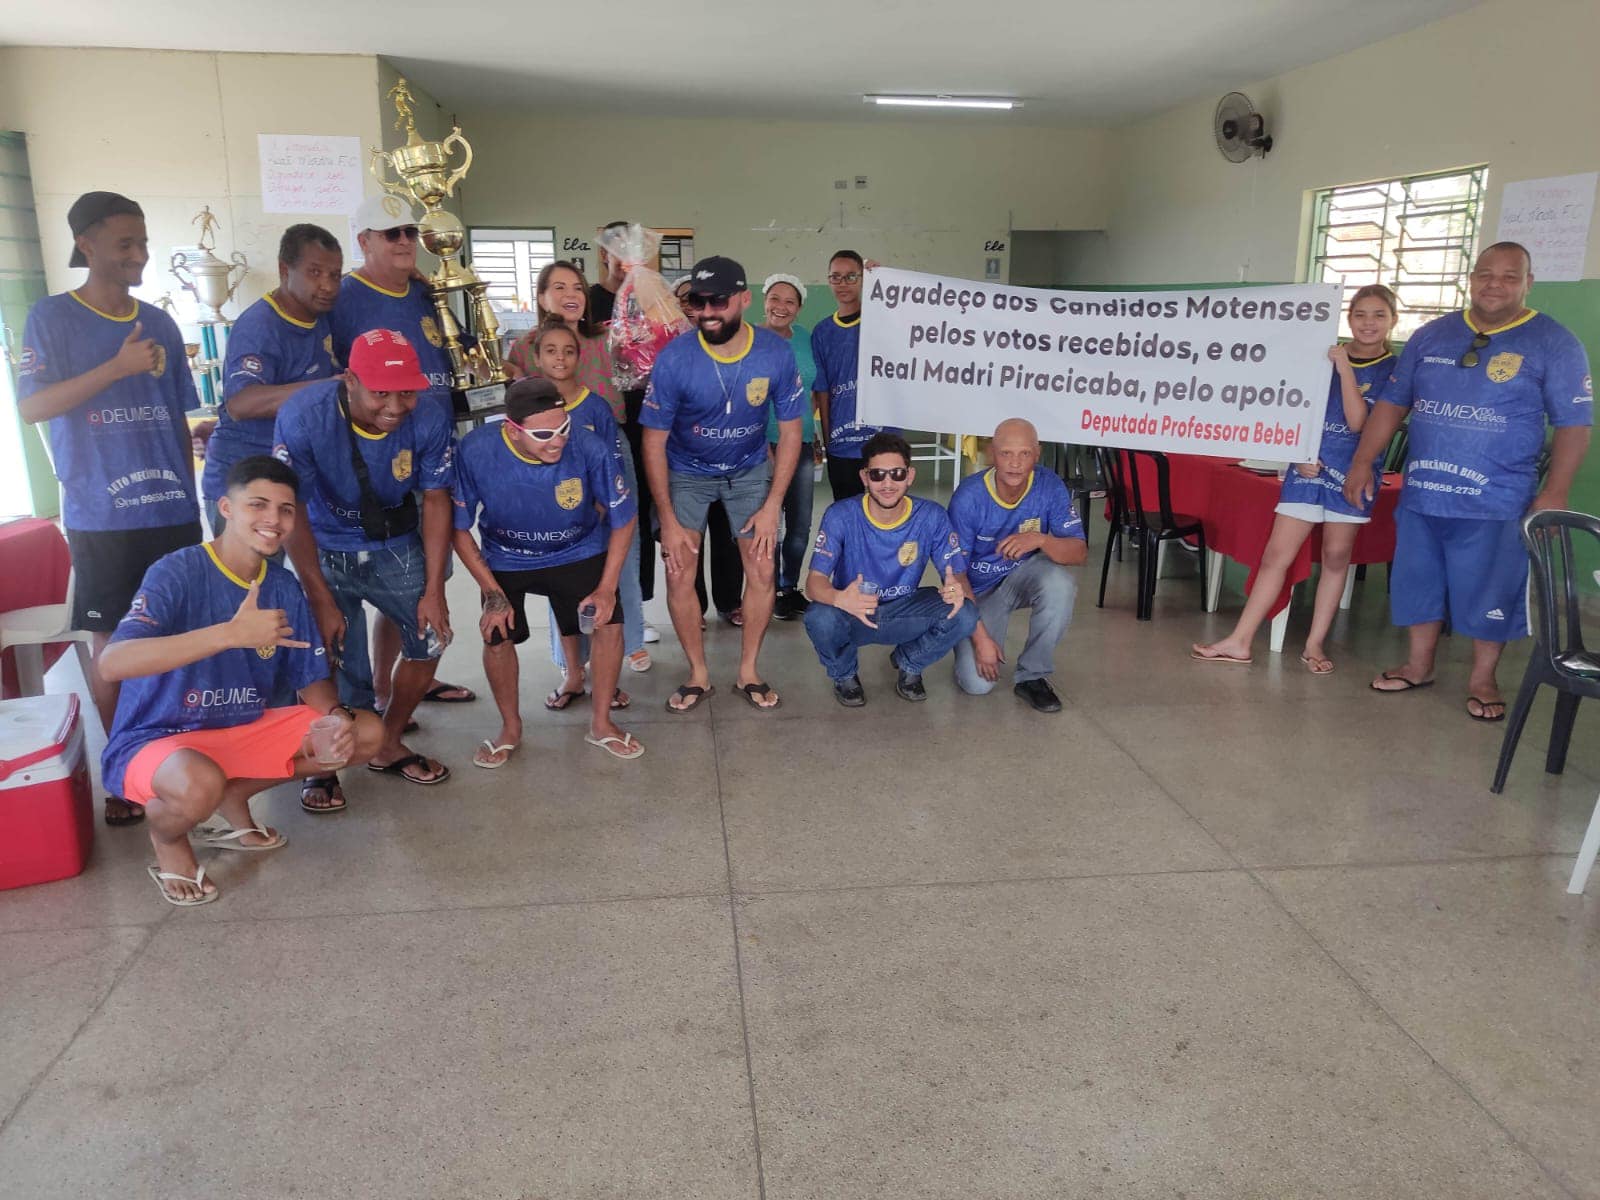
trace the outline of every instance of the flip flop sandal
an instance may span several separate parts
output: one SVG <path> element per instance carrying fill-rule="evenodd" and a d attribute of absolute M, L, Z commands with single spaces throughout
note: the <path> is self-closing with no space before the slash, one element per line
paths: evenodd
<path fill-rule="evenodd" d="M 108 800 L 115 799 L 119 800 L 131 810 L 124 815 L 113 817 L 107 813 L 104 818 L 106 825 L 113 827 L 121 827 L 137 824 L 145 820 L 145 814 L 144 807 L 120 797 L 108 797 Z"/>
<path fill-rule="evenodd" d="M 626 709 L 630 706 L 632 701 L 631 697 L 627 695 L 619 688 L 614 691 L 612 699 L 609 706 L 611 711 L 616 711 Z"/>
<path fill-rule="evenodd" d="M 1504 721 L 1506 717 L 1506 706 L 1504 702 L 1487 700 L 1474 696 L 1469 696 L 1466 709 L 1468 715 L 1471 719 L 1488 723 L 1494 723 Z M 1488 715 L 1489 708 L 1496 708 L 1500 710 L 1498 715 Z M 1477 704 L 1480 711 L 1475 713 L 1471 709 L 1471 704 Z"/>
<path fill-rule="evenodd" d="M 1206 654 L 1197 649 L 1191 649 L 1191 659 L 1198 662 L 1219 663 L 1237 665 L 1250 665 L 1253 661 L 1252 657 L 1238 657 L 1221 654 Z"/>
<path fill-rule="evenodd" d="M 1419 682 L 1413 681 L 1398 673 L 1384 670 L 1379 678 L 1400 683 L 1404 686 L 1392 688 L 1379 688 L 1375 681 L 1369 685 L 1371 690 L 1384 694 L 1401 693 L 1433 686 L 1435 681 L 1431 679 Z"/>
<path fill-rule="evenodd" d="M 634 739 L 632 733 L 627 733 L 623 737 L 609 736 L 598 738 L 585 734 L 584 742 L 602 749 L 614 757 L 625 760 L 635 759 L 644 753 L 644 747 Z"/>
<path fill-rule="evenodd" d="M 683 685 L 677 688 L 666 704 L 668 711 L 678 715 L 684 715 L 696 710 L 707 699 L 716 693 L 714 686 L 701 687 L 688 685 Z M 673 699 L 692 701 L 680 707 L 672 703 Z"/>
<path fill-rule="evenodd" d="M 343 811 L 348 806 L 337 775 L 306 777 L 302 782 L 300 805 L 304 811 L 318 815 Z M 329 803 L 321 806 L 308 804 L 306 799 L 307 791 L 322 790 L 328 794 Z"/>
<path fill-rule="evenodd" d="M 774 689 L 764 682 L 756 682 L 751 684 L 741 685 L 736 685 L 735 690 L 744 696 L 747 702 L 753 707 L 760 711 L 769 712 L 781 707 L 781 701 Z M 770 696 L 774 697 L 774 702 L 769 705 L 761 704 L 756 697 Z"/>
<path fill-rule="evenodd" d="M 512 753 L 518 748 L 518 744 L 507 744 L 497 745 L 489 739 L 483 739 L 480 744 L 481 750 L 473 755 L 472 764 L 479 768 L 494 770 L 506 765 Z M 484 761 L 485 754 L 490 757 L 504 753 L 506 757 L 497 762 Z"/>
<path fill-rule="evenodd" d="M 267 829 L 257 826 L 241 828 L 198 826 L 192 832 L 196 839 L 204 846 L 234 851 L 256 853 L 277 850 L 287 844 L 287 836 L 280 832 L 273 832 L 274 840 L 264 844 L 245 844 L 242 839 L 253 832 L 264 837 L 269 836 Z"/>
<path fill-rule="evenodd" d="M 203 888 L 206 872 L 203 866 L 198 867 L 195 876 L 191 878 L 177 873 L 160 871 L 157 866 L 147 866 L 147 873 L 155 881 L 162 896 L 168 903 L 178 907 L 194 907 L 212 902 L 219 898 L 220 891 L 205 892 Z M 176 897 L 169 892 L 164 881 L 187 883 L 201 889 L 201 894 L 197 897 Z"/>
<path fill-rule="evenodd" d="M 1332 660 L 1318 657 L 1314 658 L 1303 654 L 1299 656 L 1300 660 L 1311 674 L 1319 676 L 1331 674 L 1335 668 Z"/>
<path fill-rule="evenodd" d="M 544 701 L 544 707 L 551 711 L 562 711 L 572 706 L 573 703 L 586 697 L 588 693 L 584 691 L 569 691 L 558 689 L 550 694 Z"/>
<path fill-rule="evenodd" d="M 478 699 L 474 691 L 464 686 L 445 683 L 436 683 L 421 697 L 424 702 L 447 704 L 469 703 Z M 465 693 L 461 695 L 446 694 L 453 692 Z"/>
<path fill-rule="evenodd" d="M 425 756 L 413 753 L 382 766 L 372 763 L 367 764 L 367 770 L 378 773 L 397 776 L 409 782 L 422 786 L 431 786 L 439 784 L 450 778 L 450 769 L 442 763 L 439 764 L 440 773 L 436 777 L 428 779 L 419 778 L 406 772 L 405 768 L 420 765 L 425 769 L 429 769 L 429 762 Z"/>

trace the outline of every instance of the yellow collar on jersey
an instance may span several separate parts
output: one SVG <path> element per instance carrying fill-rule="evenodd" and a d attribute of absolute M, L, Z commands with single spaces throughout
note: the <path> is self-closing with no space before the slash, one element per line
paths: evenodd
<path fill-rule="evenodd" d="M 699 342 L 703 350 L 715 361 L 721 363 L 731 363 L 739 361 L 749 353 L 754 344 L 754 328 L 745 322 L 745 334 L 744 343 L 741 349 L 731 355 L 725 356 L 719 353 L 706 339 L 703 333 L 698 334 Z"/>
<path fill-rule="evenodd" d="M 315 321 L 303 321 L 288 314 L 279 304 L 270 292 L 263 296 L 264 302 L 284 321 L 298 328 L 310 330 L 315 327 Z"/>
<path fill-rule="evenodd" d="M 214 542 L 205 542 L 204 548 L 214 566 L 228 579 L 241 588 L 248 589 L 252 581 L 247 581 L 238 576 L 224 564 L 214 547 Z M 258 585 L 264 581 L 267 569 L 266 562 L 264 558 L 260 565 L 259 570 L 253 582 Z"/>
<path fill-rule="evenodd" d="M 1490 336 L 1507 331 L 1527 322 L 1538 314 L 1537 310 L 1529 309 L 1521 316 L 1503 325 L 1491 329 L 1479 330 L 1471 319 L 1470 310 L 1463 310 L 1463 320 L 1473 333 L 1484 336 Z"/>
<path fill-rule="evenodd" d="M 997 504 L 1008 510 L 1015 509 L 1030 492 L 1034 482 L 1037 468 L 1030 472 L 1027 484 L 1015 502 L 1008 503 L 1000 497 L 995 486 L 996 471 L 992 467 L 984 474 L 984 484 L 987 491 Z"/>
<path fill-rule="evenodd" d="M 116 316 L 99 309 L 90 304 L 74 291 L 69 291 L 68 295 L 88 310 L 105 319 L 122 323 L 132 322 L 139 313 L 139 303 L 135 301 L 133 309 L 125 316 Z"/>
<path fill-rule="evenodd" d="M 404 290 L 398 291 L 392 291 L 381 286 L 357 272 L 352 272 L 350 276 L 371 289 L 383 295 L 393 298 L 403 298 L 409 295 L 410 287 L 409 279 Z"/>
<path fill-rule="evenodd" d="M 904 514 L 889 523 L 881 523 L 873 515 L 870 502 L 870 497 L 866 494 L 862 495 L 862 507 L 864 515 L 871 525 L 881 530 L 892 530 L 905 524 L 909 519 L 913 510 L 913 504 L 910 496 L 904 497 Z"/>

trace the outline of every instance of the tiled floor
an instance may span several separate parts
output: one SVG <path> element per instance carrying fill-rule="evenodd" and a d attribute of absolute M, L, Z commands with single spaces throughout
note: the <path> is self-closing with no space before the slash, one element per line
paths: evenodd
<path fill-rule="evenodd" d="M 141 831 L 101 829 L 89 871 L 70 881 L 0 894 L 0 1197 L 45 1197 L 763 1198 L 1352 1197 L 1460 1200 L 1600 1195 L 1600 899 L 1567 896 L 1565 878 L 1600 784 L 1596 715 L 1583 713 L 1565 777 L 1541 773 L 1548 705 L 1537 710 L 1505 796 L 1487 793 L 1501 730 L 1464 717 L 1462 647 L 1453 645 L 1434 690 L 1377 697 L 1364 684 L 1401 646 L 1384 619 L 1381 569 L 1336 630 L 1338 671 L 1320 680 L 1262 647 L 1251 669 L 1190 664 L 1188 642 L 1221 632 L 1240 601 L 1203 617 L 1192 578 L 1163 580 L 1154 623 L 1133 621 L 1131 562 L 1116 569 L 1107 609 L 1093 607 L 1099 544 L 1056 677 L 1069 705 L 1058 717 L 1032 715 L 1004 689 L 982 701 L 955 695 L 945 665 L 930 672 L 927 705 L 901 703 L 882 650 L 865 655 L 866 710 L 838 709 L 797 624 L 774 626 L 763 665 L 785 706 L 760 715 L 731 694 L 738 634 L 724 625 L 710 631 L 718 696 L 697 716 L 664 712 L 682 662 L 668 636 L 652 673 L 627 678 L 646 758 L 619 764 L 579 741 L 587 710 L 547 716 L 538 703 L 553 681 L 534 637 L 523 658 L 527 743 L 504 771 L 469 766 L 472 742 L 496 730 L 491 703 L 425 707 L 419 744 L 456 767 L 450 784 L 427 790 L 350 772 L 350 811 L 313 819 L 283 789 L 259 808 L 292 842 L 273 856 L 212 856 L 223 900 L 193 912 L 168 908 L 143 873 L 149 847 Z M 446 655 L 448 677 L 482 686 L 466 637 Z"/>

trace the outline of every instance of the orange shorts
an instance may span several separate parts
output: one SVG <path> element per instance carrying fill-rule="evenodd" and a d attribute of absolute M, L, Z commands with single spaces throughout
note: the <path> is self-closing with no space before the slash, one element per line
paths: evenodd
<path fill-rule="evenodd" d="M 152 782 L 154 774 L 172 753 L 183 748 L 197 751 L 214 761 L 229 779 L 288 779 L 312 723 L 323 715 L 306 705 L 267 709 L 259 719 L 244 725 L 200 730 L 170 735 L 146 744 L 133 757 L 124 772 L 124 798 L 144 805 L 155 797 Z"/>

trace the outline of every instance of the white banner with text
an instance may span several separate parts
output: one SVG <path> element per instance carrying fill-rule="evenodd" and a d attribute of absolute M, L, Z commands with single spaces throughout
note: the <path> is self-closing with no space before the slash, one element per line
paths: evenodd
<path fill-rule="evenodd" d="M 1026 417 L 1046 441 L 1300 462 L 1316 460 L 1331 376 L 1327 353 L 1338 337 L 1342 291 L 1337 283 L 1174 291 L 1074 292 L 984 283 L 880 267 L 870 273 L 864 286 L 858 376 L 858 420 L 938 433 L 987 434 L 1004 418 Z"/>

